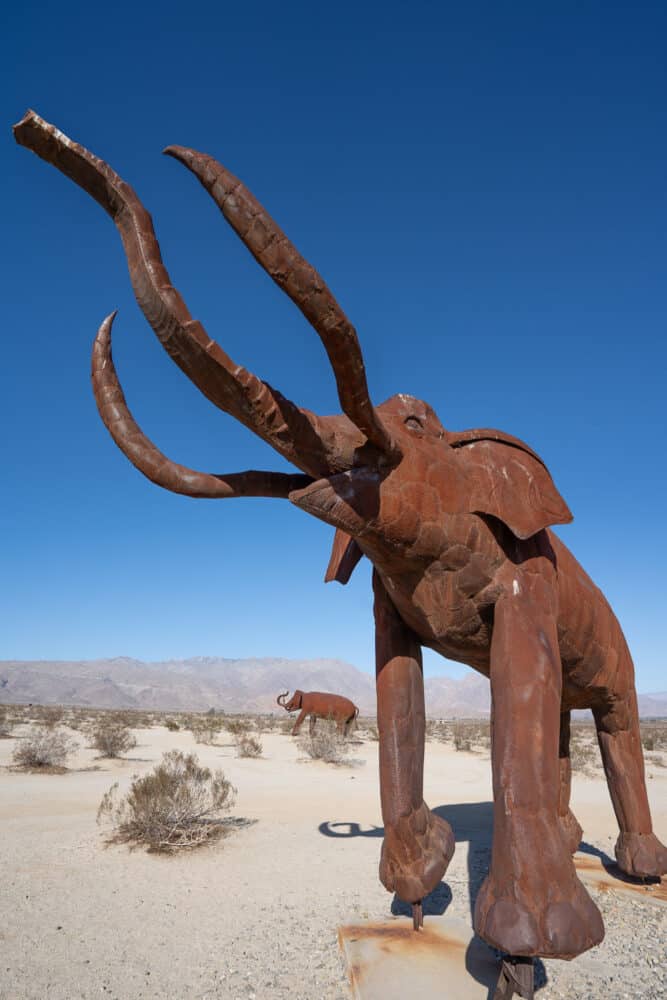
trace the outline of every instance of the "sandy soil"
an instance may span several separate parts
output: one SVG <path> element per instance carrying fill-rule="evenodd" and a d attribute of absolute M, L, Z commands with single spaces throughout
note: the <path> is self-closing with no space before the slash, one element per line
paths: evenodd
<path fill-rule="evenodd" d="M 337 943 L 337 927 L 343 923 L 386 919 L 406 911 L 378 884 L 377 869 L 381 840 L 377 779 L 377 742 L 363 742 L 353 747 L 354 766 L 337 767 L 301 759 L 296 743 L 282 734 L 263 735 L 264 756 L 255 760 L 236 759 L 233 745 L 195 746 L 191 734 L 157 728 L 137 731 L 138 745 L 123 762 L 98 761 L 83 745 L 69 767 L 82 768 L 62 775 L 23 774 L 0 769 L 0 818 L 4 835 L 0 888 L 4 918 L 0 931 L 0 997 L 6 1000 L 93 998 L 200 998 L 322 1000 L 349 998 L 350 992 Z M 106 845 L 94 818 L 102 795 L 115 780 L 124 788 L 171 748 L 194 750 L 207 765 L 222 768 L 239 790 L 233 814 L 251 821 L 218 843 L 195 852 L 168 857 Z M 594 890 L 608 927 L 604 945 L 573 963 L 546 962 L 540 973 L 540 998 L 667 997 L 664 959 L 667 906 L 635 894 Z M 450 744 L 428 743 L 425 794 L 450 819 L 458 836 L 457 852 L 443 884 L 428 901 L 427 912 L 446 912 L 470 920 L 470 902 L 489 861 L 491 814 L 490 762 L 486 754 L 457 753 Z M 591 848 L 612 855 L 617 829 L 602 777 L 575 777 L 573 805 Z M 667 769 L 649 765 L 649 788 L 657 833 L 667 839 Z M 8 765 L 15 740 L 0 740 L 0 765 Z"/>

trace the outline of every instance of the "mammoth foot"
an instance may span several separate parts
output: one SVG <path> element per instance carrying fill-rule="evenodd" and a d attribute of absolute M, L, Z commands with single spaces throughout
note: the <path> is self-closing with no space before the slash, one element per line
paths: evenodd
<path fill-rule="evenodd" d="M 549 824 L 534 818 L 532 822 L 513 822 L 501 840 L 507 839 L 507 846 L 494 844 L 494 857 L 501 859 L 492 869 L 481 888 L 475 905 L 474 926 L 478 934 L 490 944 L 513 956 L 536 956 L 571 959 L 601 942 L 604 936 L 603 922 L 598 909 L 577 877 L 567 844 L 557 823 Z"/>
<path fill-rule="evenodd" d="M 629 875 L 637 877 L 659 877 L 667 873 L 667 849 L 654 834 L 620 833 L 615 848 L 615 853 L 618 864 L 622 871 Z"/>
<path fill-rule="evenodd" d="M 420 808 L 392 825 L 386 825 L 380 863 L 380 880 L 388 891 L 396 893 L 403 901 L 417 904 L 437 886 L 445 872 L 454 852 L 455 840 L 451 827 L 448 823 L 431 812 L 423 803 Z"/>

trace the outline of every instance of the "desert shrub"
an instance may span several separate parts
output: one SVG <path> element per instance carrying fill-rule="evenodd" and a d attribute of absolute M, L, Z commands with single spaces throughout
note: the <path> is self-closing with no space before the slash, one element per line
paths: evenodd
<path fill-rule="evenodd" d="M 11 708 L 14 725 L 29 723 L 31 721 L 33 710 L 32 706 L 28 705 L 15 705 Z"/>
<path fill-rule="evenodd" d="M 349 746 L 344 736 L 338 733 L 335 723 L 329 720 L 318 720 L 314 733 L 299 737 L 298 742 L 299 749 L 312 759 L 321 760 L 327 763 L 338 764 L 343 763 L 349 752 Z"/>
<path fill-rule="evenodd" d="M 81 722 L 82 716 L 79 710 L 75 708 L 69 708 L 63 712 L 61 724 L 72 730 L 79 730 L 81 727 Z"/>
<path fill-rule="evenodd" d="M 92 747 L 100 752 L 101 756 L 108 758 L 118 758 L 125 752 L 137 745 L 137 741 L 129 727 L 124 722 L 113 719 L 106 719 L 97 723 L 93 723 L 89 730 L 89 734 Z"/>
<path fill-rule="evenodd" d="M 379 731 L 377 725 L 369 725 L 366 729 L 367 738 L 372 741 L 379 741 Z"/>
<path fill-rule="evenodd" d="M 196 755 L 172 751 L 164 754 L 161 762 L 149 773 L 141 777 L 135 776 L 126 796 L 120 798 L 117 783 L 112 786 L 103 798 L 98 811 L 98 823 L 111 823 L 117 840 L 147 845 L 151 850 L 168 852 L 198 846 L 225 831 L 222 815 L 233 805 L 236 790 L 220 770 L 214 772 L 200 765 Z"/>
<path fill-rule="evenodd" d="M 455 749 L 458 751 L 472 751 L 472 746 L 471 737 L 466 723 L 456 721 L 452 728 L 452 737 Z"/>
<path fill-rule="evenodd" d="M 213 744 L 219 734 L 222 727 L 222 720 L 213 715 L 207 714 L 200 716 L 195 716 L 191 721 L 190 728 L 196 743 L 201 744 Z"/>
<path fill-rule="evenodd" d="M 64 712 L 62 707 L 58 706 L 42 706 L 39 711 L 37 718 L 41 724 L 48 728 L 55 728 L 63 722 Z"/>
<path fill-rule="evenodd" d="M 150 719 L 145 712 L 133 712 L 129 709 L 116 709 L 112 712 L 105 712 L 100 721 L 112 723 L 117 726 L 125 726 L 126 729 L 143 729 L 150 726 Z"/>
<path fill-rule="evenodd" d="M 178 722 L 175 720 L 170 718 L 165 720 L 164 724 L 168 731 L 173 732 L 179 731 L 180 727 Z"/>
<path fill-rule="evenodd" d="M 77 749 L 77 744 L 62 730 L 43 728 L 34 731 L 18 743 L 13 752 L 12 759 L 15 765 L 26 770 L 46 770 L 60 771 L 64 770 L 65 760 Z"/>
<path fill-rule="evenodd" d="M 667 725 L 664 723 L 648 723 L 642 722 L 640 725 L 642 746 L 648 751 L 659 750 L 667 746 Z"/>
<path fill-rule="evenodd" d="M 230 734 L 236 738 L 240 737 L 248 733 L 250 729 L 249 719 L 244 718 L 226 718 L 224 722 L 224 727 Z"/>
<path fill-rule="evenodd" d="M 435 739 L 441 742 L 446 742 L 454 736 L 450 731 L 446 723 L 442 721 L 437 723 L 434 732 Z"/>
<path fill-rule="evenodd" d="M 237 756 L 245 758 L 257 758 L 261 756 L 263 750 L 263 746 L 260 739 L 250 734 L 239 735 L 236 741 L 237 745 Z"/>
<path fill-rule="evenodd" d="M 281 721 L 279 725 L 279 729 L 281 733 L 290 735 L 295 723 L 295 719 L 288 716 Z"/>
<path fill-rule="evenodd" d="M 435 720 L 427 719 L 425 723 L 425 739 L 428 740 L 436 738 L 437 734 L 438 723 Z"/>
<path fill-rule="evenodd" d="M 5 708 L 0 708 L 0 738 L 8 738 L 11 734 L 12 726 L 12 722 Z"/>
<path fill-rule="evenodd" d="M 569 751 L 570 761 L 572 770 L 584 773 L 591 772 L 594 768 L 597 762 L 597 755 L 594 746 L 587 738 L 579 736 L 573 728 L 571 735 Z"/>

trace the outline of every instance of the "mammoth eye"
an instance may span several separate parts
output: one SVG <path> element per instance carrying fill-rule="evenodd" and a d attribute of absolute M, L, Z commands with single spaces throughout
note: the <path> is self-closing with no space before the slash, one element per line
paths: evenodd
<path fill-rule="evenodd" d="M 415 416 L 409 416 L 404 420 L 405 426 L 413 430 L 423 430 L 423 425 L 420 419 Z"/>

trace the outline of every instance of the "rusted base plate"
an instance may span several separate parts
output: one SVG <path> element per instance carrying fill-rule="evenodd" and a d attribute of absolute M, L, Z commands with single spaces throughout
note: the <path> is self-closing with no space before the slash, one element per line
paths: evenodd
<path fill-rule="evenodd" d="M 442 1000 L 486 1000 L 498 980 L 501 964 L 486 944 L 476 937 L 468 924 L 454 917 L 431 917 L 426 918 L 423 929 L 414 932 L 411 921 L 401 917 L 377 923 L 370 922 L 344 926 L 339 929 L 339 940 L 345 959 L 354 997 L 358 1000 L 401 1000 L 426 997 Z"/>

